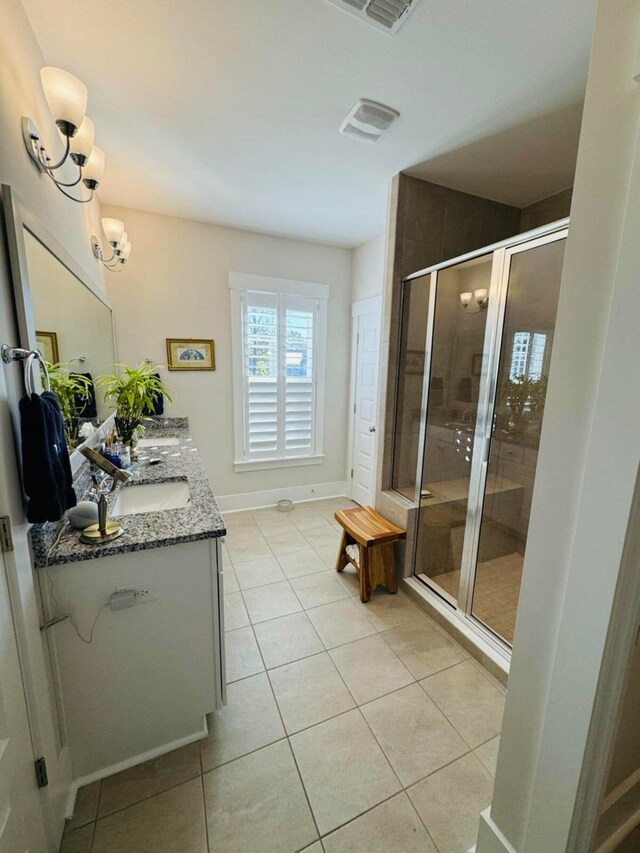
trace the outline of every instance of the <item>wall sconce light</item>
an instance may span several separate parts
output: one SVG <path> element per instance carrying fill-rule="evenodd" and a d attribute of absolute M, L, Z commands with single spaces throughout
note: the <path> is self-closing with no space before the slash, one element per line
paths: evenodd
<path fill-rule="evenodd" d="M 94 145 L 94 127 L 92 121 L 86 116 L 87 90 L 82 82 L 66 71 L 52 67 L 43 67 L 40 73 L 45 96 L 59 131 L 65 140 L 65 152 L 60 160 L 53 162 L 44 145 L 38 128 L 30 117 L 22 116 L 23 139 L 28 152 L 40 171 L 48 175 L 60 191 L 67 197 L 79 203 L 89 203 L 102 180 L 105 166 L 105 156 L 103 151 Z M 76 180 L 64 183 L 54 175 L 70 158 L 79 170 Z M 76 198 L 66 190 L 82 183 L 90 191 L 89 198 Z"/>
<path fill-rule="evenodd" d="M 488 303 L 488 289 L 477 289 L 472 292 L 464 292 L 460 294 L 460 301 L 465 311 L 470 314 L 474 314 L 486 310 Z M 476 302 L 477 308 L 471 309 L 472 302 Z"/>
<path fill-rule="evenodd" d="M 113 218 L 104 218 L 101 220 L 103 230 L 109 244 L 111 256 L 105 257 L 99 240 L 93 235 L 91 239 L 92 250 L 95 257 L 108 269 L 120 272 L 129 258 L 131 250 L 131 244 L 124 229 L 124 223 L 120 220 Z"/>

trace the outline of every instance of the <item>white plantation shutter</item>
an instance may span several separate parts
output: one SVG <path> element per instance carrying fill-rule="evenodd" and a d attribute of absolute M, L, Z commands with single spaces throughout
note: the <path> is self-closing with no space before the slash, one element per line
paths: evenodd
<path fill-rule="evenodd" d="M 284 372 L 285 376 L 284 401 L 284 454 L 291 455 L 310 454 L 314 452 L 314 417 L 316 388 L 314 378 L 315 344 L 314 340 L 318 307 L 316 300 L 303 297 L 283 296 L 283 315 L 285 334 Z"/>
<path fill-rule="evenodd" d="M 241 294 L 242 368 L 244 438 L 243 461 L 275 460 L 315 455 L 318 417 L 318 360 L 320 299 L 283 293 L 243 290 Z"/>
<path fill-rule="evenodd" d="M 278 313 L 277 298 L 276 294 L 248 294 L 243 301 L 243 336 L 244 344 L 243 371 L 245 383 L 245 445 L 247 458 L 267 458 L 276 454 L 278 447 Z"/>

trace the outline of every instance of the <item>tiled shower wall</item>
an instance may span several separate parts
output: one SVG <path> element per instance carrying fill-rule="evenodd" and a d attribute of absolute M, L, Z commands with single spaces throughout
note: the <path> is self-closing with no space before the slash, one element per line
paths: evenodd
<path fill-rule="evenodd" d="M 385 275 L 379 405 L 379 432 L 383 432 L 378 444 L 378 479 L 376 492 L 376 508 L 391 520 L 408 530 L 407 543 L 399 545 L 398 562 L 402 566 L 405 546 L 413 547 L 412 513 L 407 502 L 388 491 L 391 471 L 393 414 L 395 409 L 395 378 L 397 365 L 400 323 L 400 285 L 403 278 L 414 272 L 567 216 L 570 208 L 572 190 L 568 189 L 521 209 L 465 193 L 400 173 L 393 179 L 390 196 L 387 260 Z"/>

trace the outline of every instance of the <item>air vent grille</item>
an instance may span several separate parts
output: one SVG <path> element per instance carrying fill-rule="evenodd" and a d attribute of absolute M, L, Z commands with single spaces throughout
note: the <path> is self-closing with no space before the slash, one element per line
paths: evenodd
<path fill-rule="evenodd" d="M 389 34 L 395 33 L 419 0 L 327 0 L 363 21 Z"/>
<path fill-rule="evenodd" d="M 376 142 L 380 137 L 399 116 L 398 112 L 392 108 L 366 99 L 361 99 L 352 107 L 340 128 L 341 133 L 363 142 Z"/>

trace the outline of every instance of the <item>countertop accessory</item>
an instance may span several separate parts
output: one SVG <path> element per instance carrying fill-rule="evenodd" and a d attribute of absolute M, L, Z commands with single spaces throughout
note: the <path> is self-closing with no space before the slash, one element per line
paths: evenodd
<path fill-rule="evenodd" d="M 124 529 L 116 522 L 108 520 L 107 515 L 108 505 L 106 495 L 115 489 L 118 484 L 124 484 L 132 478 L 132 473 L 118 468 L 94 450 L 85 446 L 80 448 L 80 452 L 87 457 L 91 463 L 99 468 L 107 475 L 100 483 L 94 475 L 94 484 L 99 495 L 98 508 L 98 523 L 90 526 L 84 530 L 80 537 L 80 541 L 86 544 L 102 545 L 119 537 L 124 533 Z"/>
<path fill-rule="evenodd" d="M 80 501 L 76 506 L 68 511 L 67 516 L 70 526 L 74 528 L 83 530 L 89 526 L 97 523 L 99 519 L 98 506 L 94 501 Z"/>

